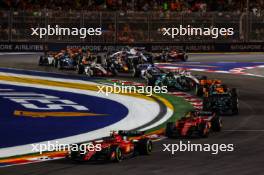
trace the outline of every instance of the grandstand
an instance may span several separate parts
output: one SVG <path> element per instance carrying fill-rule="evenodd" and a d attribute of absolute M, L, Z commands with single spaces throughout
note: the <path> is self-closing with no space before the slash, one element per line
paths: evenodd
<path fill-rule="evenodd" d="M 71 1 L 63 0 L 4 0 L 0 2 L 0 41 L 11 43 L 17 42 L 58 43 L 78 43 L 93 44 L 97 43 L 104 44 L 120 44 L 124 43 L 129 44 L 133 43 L 138 44 L 173 43 L 177 44 L 188 43 L 220 43 L 224 44 L 229 43 L 262 43 L 264 38 L 264 16 L 263 12 L 264 6 L 264 1 L 260 0 L 255 0 L 251 1 L 245 0 L 237 1 L 239 0 L 156 0 L 152 1 L 148 0 L 75 0 Z M 206 36 L 178 36 L 172 39 L 161 34 L 162 27 L 172 27 L 181 25 L 186 26 L 187 24 L 193 27 L 222 27 L 234 29 L 234 35 L 230 36 L 221 36 L 216 39 Z M 32 27 L 45 27 L 48 25 L 58 25 L 61 27 L 74 27 L 78 28 L 87 27 L 98 27 L 102 28 L 102 35 L 98 36 L 89 36 L 82 38 L 75 36 L 46 36 L 41 39 L 38 37 L 30 35 Z"/>

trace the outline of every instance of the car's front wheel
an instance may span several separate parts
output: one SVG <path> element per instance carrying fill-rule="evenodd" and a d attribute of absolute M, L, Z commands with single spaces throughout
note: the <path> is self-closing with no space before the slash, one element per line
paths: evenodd
<path fill-rule="evenodd" d="M 78 74 L 83 74 L 84 72 L 84 66 L 82 65 L 77 65 L 77 66 L 76 70 Z"/>
<path fill-rule="evenodd" d="M 204 138 L 208 137 L 209 133 L 209 131 L 208 127 L 206 123 L 200 123 L 198 126 L 198 132 L 200 136 L 200 137 Z"/>
<path fill-rule="evenodd" d="M 218 117 L 217 117 L 213 119 L 212 120 L 211 124 L 212 122 L 212 131 L 216 132 L 220 132 L 222 128 L 222 120 Z"/>

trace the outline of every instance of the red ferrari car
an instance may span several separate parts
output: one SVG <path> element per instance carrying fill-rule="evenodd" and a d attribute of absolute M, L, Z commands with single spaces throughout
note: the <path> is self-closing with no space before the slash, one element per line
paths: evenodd
<path fill-rule="evenodd" d="M 222 121 L 220 117 L 213 112 L 205 111 L 201 111 L 195 110 L 189 112 L 183 117 L 175 123 L 171 122 L 168 122 L 166 127 L 165 134 L 167 137 L 171 138 L 188 137 L 186 138 L 199 137 L 208 137 L 208 136 L 211 131 L 216 132 L 220 131 L 222 127 Z"/>
<path fill-rule="evenodd" d="M 108 161 L 119 162 L 126 158 L 132 157 L 138 155 L 147 155 L 151 154 L 152 148 L 152 142 L 148 137 L 144 135 L 144 132 L 132 131 L 119 131 L 118 133 L 114 132 L 113 131 L 109 137 L 102 138 L 101 140 L 92 141 L 93 146 L 97 148 L 99 144 L 101 146 L 100 150 L 98 150 L 88 151 L 88 147 L 86 151 L 81 151 L 81 149 L 73 151 L 71 150 L 67 156 L 67 158 L 72 159 L 70 160 L 81 161 L 104 160 Z M 81 144 L 78 145 L 81 146 Z"/>

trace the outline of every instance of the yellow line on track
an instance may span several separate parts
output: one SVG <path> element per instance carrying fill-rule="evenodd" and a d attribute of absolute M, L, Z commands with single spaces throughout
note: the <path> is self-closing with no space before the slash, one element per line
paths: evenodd
<path fill-rule="evenodd" d="M 15 110 L 14 113 L 15 116 L 19 116 L 30 117 L 38 118 L 53 117 L 73 117 L 90 116 L 104 116 L 108 114 L 98 114 L 94 113 L 80 112 L 39 112 L 27 111 L 23 111 Z"/>
<path fill-rule="evenodd" d="M 99 87 L 102 86 L 109 86 L 107 85 L 100 85 L 86 84 L 67 82 L 55 81 L 51 80 L 47 80 L 31 78 L 23 77 L 22 79 L 21 77 L 0 75 L 0 80 L 9 81 L 9 82 L 24 83 L 32 84 L 45 85 L 51 86 L 77 89 L 84 90 L 95 91 L 96 93 L 100 90 Z M 132 93 L 117 93 L 120 95 L 132 96 L 135 97 L 151 101 L 155 101 L 154 99 L 150 97 L 143 94 L 136 93 L 130 92 Z M 168 108 L 173 109 L 173 105 L 167 100 L 159 96 L 155 96 L 158 98 L 165 104 Z"/>

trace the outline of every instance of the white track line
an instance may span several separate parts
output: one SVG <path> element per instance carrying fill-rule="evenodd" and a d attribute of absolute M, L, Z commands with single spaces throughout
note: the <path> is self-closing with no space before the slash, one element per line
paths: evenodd
<path fill-rule="evenodd" d="M 256 130 L 252 129 L 254 130 L 250 129 L 243 129 L 245 130 L 241 129 L 235 129 L 233 130 L 224 130 L 222 131 L 231 132 L 264 132 L 264 129 Z"/>

